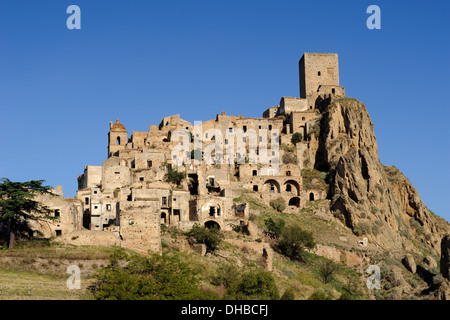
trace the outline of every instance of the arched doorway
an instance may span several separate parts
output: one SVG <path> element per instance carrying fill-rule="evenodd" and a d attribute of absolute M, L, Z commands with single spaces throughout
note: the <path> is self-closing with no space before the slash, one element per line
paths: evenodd
<path fill-rule="evenodd" d="M 314 201 L 314 197 L 315 199 L 314 194 L 312 191 L 309 195 L 309 199 L 310 201 Z"/>
<path fill-rule="evenodd" d="M 220 230 L 220 226 L 217 222 L 213 221 L 209 220 L 211 221 L 206 221 L 204 224 L 205 228 L 214 228 Z"/>
<path fill-rule="evenodd" d="M 290 199 L 289 202 L 289 206 L 301 207 L 300 206 L 300 198 L 298 197 L 294 197 Z"/>
<path fill-rule="evenodd" d="M 298 182 L 294 180 L 288 180 L 284 183 L 286 192 L 291 193 L 294 195 L 299 196 L 300 194 L 300 186 Z"/>

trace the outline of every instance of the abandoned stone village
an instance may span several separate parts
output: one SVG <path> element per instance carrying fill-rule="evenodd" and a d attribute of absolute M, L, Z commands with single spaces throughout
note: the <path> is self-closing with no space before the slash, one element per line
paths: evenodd
<path fill-rule="evenodd" d="M 48 221 L 32 221 L 32 229 L 46 237 L 56 237 L 75 244 L 93 244 L 118 245 L 143 253 L 161 251 L 160 230 L 162 225 L 189 231 L 195 223 L 208 227 L 214 226 L 224 230 L 231 230 L 233 226 L 247 224 L 249 216 L 248 204 L 232 201 L 246 191 L 257 193 L 262 201 L 269 203 L 272 199 L 283 198 L 289 206 L 285 211 L 298 213 L 306 202 L 325 198 L 328 194 L 324 188 L 304 187 L 301 170 L 313 167 L 315 153 L 309 150 L 315 138 L 311 135 L 320 113 L 316 107 L 317 101 L 332 96 L 345 96 L 345 90 L 339 83 L 338 55 L 333 53 L 305 53 L 299 62 L 300 97 L 282 97 L 279 105 L 271 107 L 264 111 L 261 118 L 246 118 L 240 115 L 228 115 L 223 111 L 214 119 L 202 122 L 201 131 L 203 144 L 216 143 L 210 129 L 217 129 L 224 135 L 240 128 L 244 133 L 244 141 L 248 152 L 248 143 L 245 133 L 254 130 L 258 135 L 259 141 L 270 139 L 272 130 L 279 132 L 279 164 L 277 170 L 270 170 L 271 164 L 252 163 L 248 161 L 223 164 L 201 162 L 179 163 L 173 161 L 171 151 L 180 141 L 172 138 L 172 133 L 178 129 L 185 129 L 194 134 L 193 125 L 176 115 L 166 117 L 157 125 L 150 125 L 148 132 L 127 131 L 126 126 L 118 120 L 109 123 L 107 159 L 100 165 L 86 165 L 82 174 L 78 176 L 78 190 L 75 198 L 64 198 L 60 185 L 54 191 L 55 195 L 38 195 L 38 200 L 52 209 L 57 219 Z M 168 167 L 186 174 L 185 178 L 178 184 L 165 180 Z M 291 137 L 296 133 L 301 133 L 300 140 L 294 144 Z M 235 148 L 236 160 L 243 152 Z M 269 157 L 274 154 L 268 146 Z M 198 131 L 193 139 L 198 138 Z"/>

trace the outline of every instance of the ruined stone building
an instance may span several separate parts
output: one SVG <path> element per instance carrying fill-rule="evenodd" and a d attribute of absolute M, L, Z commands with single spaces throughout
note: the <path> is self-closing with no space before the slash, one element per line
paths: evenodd
<path fill-rule="evenodd" d="M 283 198 L 292 212 L 297 212 L 306 202 L 326 198 L 326 190 L 316 188 L 312 185 L 304 185 L 302 178 L 302 169 L 313 168 L 315 151 L 311 150 L 317 143 L 313 132 L 319 117 L 318 102 L 332 95 L 345 96 L 344 88 L 339 85 L 338 56 L 333 53 L 305 53 L 299 62 L 300 97 L 282 97 L 279 104 L 264 111 L 261 118 L 246 118 L 240 115 L 232 116 L 222 112 L 213 119 L 202 122 L 200 130 L 177 114 L 163 118 L 159 125 L 150 125 L 147 132 L 128 131 L 124 125 L 117 120 L 109 123 L 107 159 L 100 166 L 86 165 L 83 172 L 78 178 L 78 190 L 75 198 L 64 198 L 61 190 L 57 190 L 58 196 L 46 196 L 40 200 L 53 209 L 58 220 L 36 224 L 33 228 L 47 236 L 66 236 L 73 240 L 92 244 L 107 243 L 118 244 L 141 252 L 160 251 L 160 226 L 163 224 L 188 231 L 195 223 L 208 227 L 215 226 L 228 231 L 232 226 L 247 223 L 249 209 L 247 204 L 234 201 L 243 192 L 253 192 L 259 194 L 260 198 L 268 203 L 272 199 Z M 196 152 L 193 144 L 196 139 L 202 139 L 202 152 L 210 144 L 216 147 L 219 135 L 210 133 L 213 128 L 223 136 L 221 148 L 232 144 L 226 136 L 235 131 L 241 130 L 242 135 L 236 135 L 236 139 L 243 139 L 244 151 L 233 144 L 234 161 L 218 163 L 207 163 L 203 161 L 174 162 L 173 149 L 187 141 L 173 138 L 177 129 L 189 131 L 192 154 Z M 248 160 L 250 148 L 250 132 L 256 132 L 257 145 L 264 141 L 268 142 L 267 150 L 255 149 L 256 154 L 267 152 L 269 160 L 268 164 L 255 163 Z M 184 173 L 185 177 L 179 185 L 167 181 L 166 176 L 169 169 Z M 294 145 L 291 140 L 294 133 L 301 133 L 301 140 Z M 279 151 L 271 148 L 272 139 L 278 139 Z M 273 170 L 272 161 L 276 155 L 279 160 L 277 168 Z M 236 159 L 244 159 L 240 164 Z"/>

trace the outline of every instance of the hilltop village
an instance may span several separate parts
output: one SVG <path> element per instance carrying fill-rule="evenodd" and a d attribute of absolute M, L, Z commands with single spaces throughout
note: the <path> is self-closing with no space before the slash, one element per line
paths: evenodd
<path fill-rule="evenodd" d="M 55 195 L 38 195 L 38 200 L 52 209 L 56 219 L 49 221 L 31 221 L 33 230 L 47 237 L 62 237 L 77 244 L 104 244 L 119 245 L 143 253 L 161 251 L 160 229 L 162 224 L 187 231 L 195 224 L 227 230 L 231 230 L 233 226 L 247 224 L 249 216 L 248 204 L 232 201 L 245 192 L 254 192 L 265 202 L 281 198 L 289 205 L 286 211 L 298 213 L 307 201 L 323 199 L 327 196 L 327 190 L 319 184 L 304 183 L 301 170 L 314 168 L 314 159 L 317 147 L 317 138 L 313 133 L 318 128 L 320 115 L 317 103 L 336 96 L 345 97 L 345 90 L 339 83 L 338 55 L 334 53 L 305 53 L 299 62 L 300 97 L 281 97 L 279 105 L 271 107 L 264 111 L 261 118 L 246 118 L 240 115 L 234 116 L 222 112 L 214 119 L 203 121 L 200 125 L 192 124 L 176 115 L 164 117 L 158 125 L 150 125 L 147 132 L 130 131 L 118 120 L 109 123 L 107 159 L 100 166 L 86 165 L 82 174 L 78 176 L 78 190 L 75 198 L 64 198 L 61 186 L 54 190 Z M 186 156 L 181 162 L 174 153 L 177 147 L 186 146 L 186 139 L 179 139 L 181 129 L 189 134 Z M 205 161 L 205 150 L 211 150 L 216 161 Z M 171 180 L 170 176 L 178 174 L 179 179 Z M 220 160 L 219 154 L 228 156 Z M 269 161 L 257 161 L 264 158 Z"/>

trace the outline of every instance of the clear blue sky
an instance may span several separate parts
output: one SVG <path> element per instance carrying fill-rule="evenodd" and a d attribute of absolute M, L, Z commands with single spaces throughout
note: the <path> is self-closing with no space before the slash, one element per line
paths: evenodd
<path fill-rule="evenodd" d="M 450 172 L 449 130 L 450 54 L 449 34 L 450 26 L 450 1 L 299 1 L 218 1 L 70 0 L 38 1 L 0 0 L 0 176 L 15 180 L 45 179 L 51 186 L 62 185 L 66 196 L 75 196 L 77 175 L 82 173 L 85 164 L 100 165 L 106 159 L 109 122 L 119 118 L 129 131 L 148 131 L 148 124 L 159 124 L 162 117 L 178 113 L 189 122 L 211 119 L 222 110 L 235 115 L 260 116 L 265 109 L 278 104 L 281 96 L 299 96 L 298 61 L 304 52 L 336 52 L 339 56 L 341 85 L 345 86 L 347 95 L 358 99 L 365 104 L 374 123 L 382 163 L 397 166 L 411 181 L 428 207 L 449 221 L 448 197 Z M 366 28 L 367 6 L 375 4 L 381 8 L 381 30 L 370 30 Z M 71 3 L 81 7 L 81 30 L 68 30 L 66 9 Z"/>

